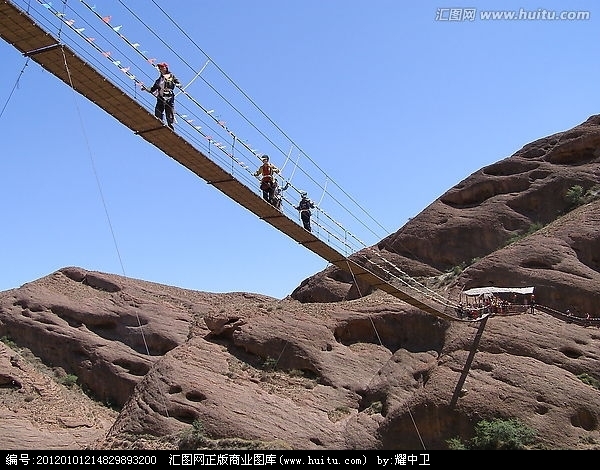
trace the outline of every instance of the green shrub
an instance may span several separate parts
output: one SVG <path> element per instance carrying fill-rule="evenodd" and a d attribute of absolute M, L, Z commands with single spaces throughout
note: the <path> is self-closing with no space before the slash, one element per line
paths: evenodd
<path fill-rule="evenodd" d="M 181 450 L 195 450 L 206 444 L 207 440 L 208 440 L 205 431 L 204 425 L 200 419 L 195 419 L 192 424 L 192 428 L 184 431 L 178 443 L 178 448 Z"/>
<path fill-rule="evenodd" d="M 333 410 L 328 412 L 328 417 L 332 422 L 336 422 L 342 419 L 346 416 L 351 413 L 351 411 L 349 407 L 345 406 L 340 406 L 342 407 L 338 407 Z"/>
<path fill-rule="evenodd" d="M 460 438 L 451 438 L 446 441 L 449 450 L 467 450 L 467 448 Z"/>
<path fill-rule="evenodd" d="M 383 410 L 383 403 L 380 401 L 376 401 L 372 403 L 371 404 L 367 410 L 366 409 L 367 414 L 381 414 Z"/>
<path fill-rule="evenodd" d="M 506 420 L 498 419 L 493 421 L 481 420 L 475 427 L 475 435 L 471 442 L 470 448 L 478 450 L 518 450 L 523 449 L 532 442 L 535 435 L 534 431 L 515 419 Z"/>
<path fill-rule="evenodd" d="M 515 419 L 497 419 L 490 421 L 484 420 L 480 421 L 476 424 L 474 429 L 475 435 L 470 441 L 463 443 L 459 437 L 453 438 L 446 441 L 448 448 L 454 450 L 520 450 L 524 449 L 534 441 L 535 435 L 535 431 Z"/>
<path fill-rule="evenodd" d="M 205 430 L 202 421 L 198 419 L 195 419 L 192 424 L 193 432 L 197 434 L 204 435 Z"/>
<path fill-rule="evenodd" d="M 571 207 L 576 207 L 582 204 L 583 194 L 584 196 L 584 190 L 582 186 L 578 185 L 574 185 L 569 189 L 565 195 L 566 200 Z"/>
<path fill-rule="evenodd" d="M 580 380 L 586 384 L 591 386 L 597 389 L 600 389 L 600 381 L 586 373 L 584 373 L 577 376 Z"/>
<path fill-rule="evenodd" d="M 579 185 L 574 185 L 567 191 L 565 195 L 565 199 L 569 205 L 569 209 L 573 209 L 584 204 L 588 203 L 600 198 L 600 185 L 596 185 L 586 191 L 584 191 L 583 187 Z"/>
<path fill-rule="evenodd" d="M 262 369 L 266 371 L 271 371 L 275 370 L 277 365 L 277 361 L 275 358 L 267 357 L 264 361 L 262 365 Z"/>
<path fill-rule="evenodd" d="M 305 376 L 304 371 L 299 369 L 292 369 L 288 371 L 288 373 L 290 376 L 291 377 L 299 377 L 301 378 Z"/>
<path fill-rule="evenodd" d="M 529 227 L 525 233 L 516 234 L 511 236 L 505 243 L 504 246 L 507 246 L 516 242 L 526 237 L 527 236 L 532 234 L 544 227 L 545 226 L 541 223 L 537 222 L 529 226 Z"/>
<path fill-rule="evenodd" d="M 537 222 L 530 225 L 525 235 L 530 235 L 541 229 L 544 225 L 541 223 Z"/>
<path fill-rule="evenodd" d="M 460 275 L 462 272 L 467 266 L 466 262 L 463 261 L 461 264 L 454 267 L 450 270 L 450 273 L 456 276 Z"/>
<path fill-rule="evenodd" d="M 77 384 L 78 378 L 76 375 L 72 374 L 68 374 L 60 379 L 60 383 L 66 386 L 67 387 L 71 388 Z"/>
<path fill-rule="evenodd" d="M 4 336 L 0 338 L 0 341 L 10 348 L 14 350 L 17 349 L 17 346 L 15 342 L 7 336 Z"/>

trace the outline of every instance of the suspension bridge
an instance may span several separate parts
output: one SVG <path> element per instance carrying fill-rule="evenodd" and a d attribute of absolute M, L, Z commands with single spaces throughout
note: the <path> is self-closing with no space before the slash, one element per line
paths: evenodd
<path fill-rule="evenodd" d="M 343 254 L 329 241 L 336 237 L 329 231 L 324 238 L 306 230 L 297 222 L 264 200 L 256 189 L 252 189 L 178 133 L 164 125 L 149 110 L 78 55 L 74 50 L 39 25 L 30 15 L 8 0 L 0 0 L 0 37 L 27 57 L 34 61 L 145 140 L 264 221 L 335 266 L 351 274 L 353 278 L 385 292 L 425 312 L 446 320 L 457 321 L 481 321 L 484 316 L 474 320 L 458 318 L 455 312 L 457 305 L 429 290 L 394 266 L 387 269 L 383 266 L 387 261 L 381 257 L 383 264 L 374 263 L 372 259 L 364 256 L 365 264 L 357 262 L 362 257 L 356 253 L 351 257 Z M 39 3 L 52 12 L 51 4 Z M 72 27 L 72 23 L 62 18 L 65 25 Z M 236 163 L 235 155 L 225 153 Z M 201 108 L 212 118 L 211 111 Z M 375 250 L 371 250 L 376 257 L 380 255 Z M 55 15 L 60 19 L 61 15 L 54 10 Z M 375 268 L 367 267 L 370 262 Z M 130 73 L 124 68 L 121 72 Z M 222 129 L 229 130 L 221 124 Z"/>

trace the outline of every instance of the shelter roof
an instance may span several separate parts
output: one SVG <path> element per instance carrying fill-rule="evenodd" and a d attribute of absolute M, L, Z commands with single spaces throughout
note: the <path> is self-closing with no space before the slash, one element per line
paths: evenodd
<path fill-rule="evenodd" d="M 477 288 L 473 288 L 462 292 L 465 296 L 478 296 L 484 294 L 509 293 L 514 293 L 526 295 L 529 294 L 533 294 L 534 287 L 481 287 Z"/>

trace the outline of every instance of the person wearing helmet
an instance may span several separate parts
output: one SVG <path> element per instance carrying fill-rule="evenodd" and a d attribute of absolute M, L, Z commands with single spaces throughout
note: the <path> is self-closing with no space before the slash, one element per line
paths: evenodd
<path fill-rule="evenodd" d="M 275 174 L 281 171 L 274 165 L 269 162 L 269 156 L 264 154 L 261 158 L 263 163 L 253 175 L 260 178 L 260 188 L 262 191 L 263 199 L 271 204 L 274 204 L 274 194 L 275 188 L 274 184 L 275 178 Z"/>
<path fill-rule="evenodd" d="M 162 62 L 157 65 L 160 75 L 149 90 L 157 99 L 155 109 L 155 116 L 163 122 L 163 113 L 166 117 L 168 127 L 172 129 L 175 118 L 175 97 L 174 90 L 180 83 L 176 76 L 169 71 L 168 63 Z"/>
<path fill-rule="evenodd" d="M 300 192 L 301 199 L 299 203 L 295 208 L 300 212 L 300 216 L 304 227 L 307 231 L 311 232 L 311 209 L 315 207 L 313 202 L 307 197 L 307 193 L 304 191 Z"/>

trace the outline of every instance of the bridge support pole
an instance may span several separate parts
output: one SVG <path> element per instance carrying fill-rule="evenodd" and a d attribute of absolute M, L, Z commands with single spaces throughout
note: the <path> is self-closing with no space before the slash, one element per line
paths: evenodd
<path fill-rule="evenodd" d="M 458 382 L 455 388 L 450 404 L 450 408 L 454 408 L 461 394 L 462 389 L 469 371 L 471 367 L 475 354 L 477 350 L 486 324 L 489 317 L 487 315 L 484 319 L 479 322 L 479 327 L 476 334 L 468 357 Z"/>

